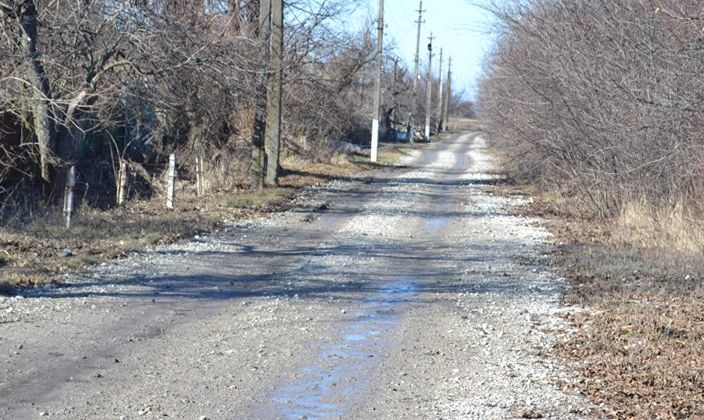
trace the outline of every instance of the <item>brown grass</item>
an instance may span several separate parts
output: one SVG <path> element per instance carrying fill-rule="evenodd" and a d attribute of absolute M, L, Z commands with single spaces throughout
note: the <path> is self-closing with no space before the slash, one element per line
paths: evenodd
<path fill-rule="evenodd" d="M 655 209 L 643 200 L 626 203 L 619 217 L 614 224 L 614 237 L 618 240 L 635 245 L 642 248 L 673 248 L 681 252 L 691 254 L 701 252 L 704 248 L 704 228 L 701 221 L 694 216 L 691 207 L 679 201 L 672 206 L 663 206 Z"/>
<path fill-rule="evenodd" d="M 110 259 L 121 258 L 133 252 L 152 246 L 173 243 L 216 228 L 226 222 L 240 219 L 259 213 L 281 211 L 289 207 L 292 199 L 301 188 L 351 176 L 357 173 L 393 162 L 408 151 L 410 145 L 390 144 L 380 148 L 380 164 L 370 164 L 366 156 L 353 156 L 348 159 L 337 159 L 335 165 L 305 162 L 285 162 L 286 173 L 280 180 L 280 186 L 259 191 L 240 189 L 210 193 L 203 197 L 197 197 L 191 192 L 193 188 L 183 188 L 176 200 L 176 208 L 172 211 L 165 210 L 163 198 L 129 201 L 125 207 L 105 211 L 86 208 L 79 209 L 71 229 L 67 232 L 59 215 L 37 218 L 30 223 L 15 227 L 0 227 L 0 294 L 12 294 L 16 285 L 31 286 L 55 281 L 56 274 L 77 270 L 87 265 Z"/>
<path fill-rule="evenodd" d="M 592 307 L 598 312 L 575 316 L 570 319 L 579 330 L 578 334 L 557 349 L 561 354 L 578 362 L 581 379 L 579 386 L 595 404 L 608 404 L 608 414 L 617 418 L 631 417 L 640 418 L 702 418 L 704 414 L 704 357 L 701 352 L 704 339 L 704 298 L 701 292 L 677 295 L 653 288 L 649 290 L 622 290 L 607 297 L 602 296 Z"/>
<path fill-rule="evenodd" d="M 698 233 L 688 231 L 682 210 L 675 209 L 668 214 L 643 211 L 643 206 L 631 205 L 615 223 L 616 229 L 602 221 L 579 218 L 564 213 L 561 206 L 543 198 L 532 212 L 552 216 L 547 226 L 556 235 L 558 247 L 549 260 L 554 270 L 571 281 L 573 288 L 564 295 L 567 302 L 588 307 L 588 311 L 570 315 L 569 320 L 576 328 L 576 332 L 555 349 L 558 354 L 575 362 L 580 379 L 577 387 L 593 402 L 604 407 L 603 416 L 614 418 L 704 418 L 704 291 L 704 255 L 701 248 L 696 248 Z"/>

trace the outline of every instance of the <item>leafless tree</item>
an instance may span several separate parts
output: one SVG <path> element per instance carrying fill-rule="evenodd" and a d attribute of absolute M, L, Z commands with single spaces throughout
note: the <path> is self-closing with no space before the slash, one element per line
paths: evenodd
<path fill-rule="evenodd" d="M 675 0 L 606 0 L 602 1 L 530 0 L 506 2 L 492 9 L 500 19 L 501 38 L 487 66 L 480 97 L 481 114 L 489 121 L 496 138 L 503 141 L 514 159 L 516 176 L 540 180 L 545 185 L 582 200 L 588 208 L 602 216 L 616 215 L 630 200 L 644 199 L 656 206 L 686 200 L 692 204 L 702 199 L 702 146 L 704 87 L 700 75 L 704 61 L 702 19 L 704 12 L 701 2 L 682 2 Z"/>
<path fill-rule="evenodd" d="M 177 151 L 187 175 L 194 155 L 203 156 L 211 168 L 218 168 L 218 178 L 223 188 L 247 179 L 254 109 L 258 96 L 257 83 L 263 72 L 278 71 L 264 66 L 256 34 L 259 22 L 260 0 L 149 0 L 137 2 L 46 0 L 0 0 L 0 114 L 4 119 L 0 143 L 7 152 L 1 162 L 17 171 L 19 160 L 25 163 L 20 178 L 42 180 L 46 198 L 59 191 L 69 165 L 78 165 L 79 175 L 95 191 L 115 189 L 118 160 L 128 159 L 132 168 L 149 183 L 154 183 L 170 152 Z M 371 93 L 369 88 L 373 40 L 368 26 L 358 33 L 345 30 L 344 19 L 356 7 L 357 1 L 327 0 L 291 0 L 286 2 L 284 76 L 284 152 L 309 156 L 324 151 L 327 139 L 364 138 Z M 388 61 L 385 65 L 386 88 L 384 106 L 399 113 L 407 106 L 407 73 L 399 62 Z"/>

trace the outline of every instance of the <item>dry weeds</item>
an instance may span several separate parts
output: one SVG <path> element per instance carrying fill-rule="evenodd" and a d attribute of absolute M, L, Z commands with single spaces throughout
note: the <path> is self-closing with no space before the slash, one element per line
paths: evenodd
<path fill-rule="evenodd" d="M 147 247 L 172 243 L 206 231 L 214 230 L 225 223 L 262 213 L 286 210 L 297 192 L 302 188 L 355 174 L 368 169 L 393 162 L 408 151 L 410 145 L 388 144 L 380 150 L 380 164 L 372 166 L 364 156 L 354 156 L 346 162 L 335 165 L 304 162 L 285 162 L 286 172 L 281 178 L 279 187 L 256 191 L 244 189 L 214 192 L 202 197 L 195 196 L 189 188 L 183 188 L 176 200 L 176 209 L 167 212 L 162 198 L 130 201 L 124 207 L 108 210 L 80 208 L 69 231 L 64 229 L 62 219 L 54 212 L 36 219 L 27 225 L 0 227 L 0 294 L 13 294 L 16 285 L 29 286 L 54 282 L 57 274 L 77 270 L 87 265 L 110 259 L 120 258 Z"/>
<path fill-rule="evenodd" d="M 701 252 L 704 248 L 704 227 L 700 219 L 701 212 L 687 205 L 681 200 L 672 205 L 662 206 L 655 208 L 642 199 L 625 205 L 619 217 L 614 224 L 614 239 L 626 243 L 634 244 L 641 248 L 673 248 L 683 253 L 695 254 Z"/>
<path fill-rule="evenodd" d="M 577 331 L 557 347 L 557 353 L 575 363 L 580 377 L 577 387 L 593 402 L 603 407 L 605 416 L 615 418 L 704 418 L 704 301 L 704 255 L 689 248 L 673 246 L 672 238 L 662 234 L 648 237 L 649 242 L 623 240 L 623 232 L 611 229 L 600 220 L 586 220 L 567 215 L 557 206 L 538 200 L 538 205 L 533 207 L 534 212 L 552 215 L 548 226 L 556 236 L 559 245 L 549 260 L 556 271 L 571 281 L 574 287 L 564 296 L 568 302 L 587 307 L 588 311 L 572 314 L 568 318 Z M 628 218 L 631 222 L 643 220 L 640 215 L 631 213 Z M 677 226 L 676 222 L 664 221 L 662 225 Z M 682 229 L 678 227 L 678 240 L 683 240 Z"/>

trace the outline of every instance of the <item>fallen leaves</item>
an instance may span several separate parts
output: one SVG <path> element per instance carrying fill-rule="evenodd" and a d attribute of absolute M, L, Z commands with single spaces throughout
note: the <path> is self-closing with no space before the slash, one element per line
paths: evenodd
<path fill-rule="evenodd" d="M 551 267 L 560 275 L 570 280 L 573 286 L 564 296 L 565 302 L 586 307 L 587 311 L 577 311 L 565 318 L 575 329 L 567 340 L 556 347 L 556 353 L 573 362 L 580 378 L 575 388 L 603 410 L 602 416 L 613 418 L 704 418 L 704 272 L 704 255 L 685 254 L 672 249 L 659 248 L 643 249 L 614 241 L 603 221 L 580 219 L 574 216 L 552 212 L 556 217 L 546 224 L 559 244 L 550 257 Z M 547 206 L 538 200 L 534 212 Z"/>
<path fill-rule="evenodd" d="M 594 310 L 576 314 L 570 320 L 578 331 L 556 349 L 561 355 L 576 362 L 582 379 L 578 386 L 592 402 L 610 408 L 606 415 L 616 418 L 704 418 L 704 292 L 700 289 L 674 291 L 655 281 L 635 289 L 624 287 L 617 294 L 609 287 L 609 294 L 599 287 L 600 281 L 596 278 L 591 286 L 578 292 L 583 295 L 590 293 L 589 304 Z"/>

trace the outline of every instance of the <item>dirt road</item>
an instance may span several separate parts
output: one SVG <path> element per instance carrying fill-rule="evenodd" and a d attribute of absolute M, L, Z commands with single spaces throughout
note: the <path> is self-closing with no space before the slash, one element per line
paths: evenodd
<path fill-rule="evenodd" d="M 535 262 L 546 247 L 547 234 L 530 219 L 513 215 L 511 209 L 525 199 L 492 194 L 498 178 L 480 133 L 465 133 L 423 149 L 406 160 L 406 166 L 334 183 L 302 195 L 298 209 L 241 224 L 185 244 L 146 251 L 125 260 L 100 266 L 80 277 L 67 278 L 65 286 L 35 290 L 15 298 L 0 298 L 0 418 L 209 418 L 435 418 L 588 417 L 588 406 L 582 398 L 563 392 L 554 383 L 567 379 L 562 366 L 545 354 L 565 328 L 558 316 L 561 282 Z"/>

